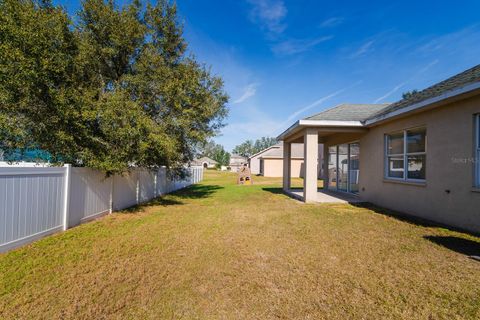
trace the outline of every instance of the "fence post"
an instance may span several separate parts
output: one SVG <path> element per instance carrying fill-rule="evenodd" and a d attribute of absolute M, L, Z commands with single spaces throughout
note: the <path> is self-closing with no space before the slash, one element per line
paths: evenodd
<path fill-rule="evenodd" d="M 69 225 L 69 209 L 70 191 L 71 169 L 71 164 L 65 164 L 64 167 L 65 167 L 64 182 L 64 197 L 63 218 L 63 229 L 64 231 L 68 229 Z"/>
<path fill-rule="evenodd" d="M 140 175 L 138 173 L 137 168 L 135 172 L 136 182 L 136 204 L 138 205 L 140 202 Z"/>
<path fill-rule="evenodd" d="M 109 201 L 109 213 L 110 215 L 113 211 L 113 201 L 114 183 L 114 179 L 115 175 L 112 175 L 111 178 L 110 194 Z"/>
<path fill-rule="evenodd" d="M 154 176 L 154 198 L 156 198 L 158 196 L 157 191 L 157 182 L 158 170 L 153 170 Z"/>

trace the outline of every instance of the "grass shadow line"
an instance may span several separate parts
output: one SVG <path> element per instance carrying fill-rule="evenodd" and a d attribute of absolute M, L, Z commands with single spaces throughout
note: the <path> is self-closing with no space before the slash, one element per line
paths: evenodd
<path fill-rule="evenodd" d="M 175 199 L 167 198 L 166 199 L 164 195 L 153 199 L 147 202 L 136 205 L 133 206 L 119 211 L 117 212 L 124 213 L 130 213 L 141 212 L 145 210 L 145 208 L 155 206 L 166 206 L 179 205 L 183 205 L 184 203 Z"/>
<path fill-rule="evenodd" d="M 204 185 L 196 184 L 198 185 L 193 185 L 179 190 L 171 193 L 171 194 L 178 198 L 185 199 L 200 199 L 209 197 L 215 193 L 219 190 L 224 189 L 224 187 L 217 185 Z"/>
<path fill-rule="evenodd" d="M 184 203 L 180 199 L 198 199 L 205 198 L 210 196 L 218 190 L 224 188 L 218 185 L 193 185 L 161 196 L 160 196 L 151 200 L 147 202 L 143 203 L 118 211 L 118 212 L 123 213 L 132 213 L 144 211 L 146 207 L 158 206 L 162 206 L 183 205 Z"/>
<path fill-rule="evenodd" d="M 262 190 L 265 191 L 275 194 L 284 194 L 284 192 L 282 188 L 280 187 L 262 187 Z"/>
<path fill-rule="evenodd" d="M 480 256 L 480 243 L 475 241 L 463 238 L 452 236 L 441 236 L 429 235 L 424 237 L 425 239 L 431 242 L 448 249 L 456 252 L 462 254 L 469 256 Z"/>

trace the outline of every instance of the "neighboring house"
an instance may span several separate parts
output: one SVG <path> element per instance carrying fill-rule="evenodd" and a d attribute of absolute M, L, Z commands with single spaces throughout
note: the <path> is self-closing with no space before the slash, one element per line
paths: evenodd
<path fill-rule="evenodd" d="M 356 194 L 359 200 L 408 214 L 475 232 L 480 232 L 480 65 L 457 75 L 390 105 L 345 104 L 298 121 L 280 135 L 278 139 L 284 141 L 284 163 L 292 154 L 291 147 L 292 143 L 304 142 L 306 151 L 303 201 L 310 202 L 317 200 L 317 144 L 324 144 L 324 157 L 329 161 L 325 186 L 330 190 Z M 289 166 L 284 166 L 283 189 L 290 193 Z"/>
<path fill-rule="evenodd" d="M 195 166 L 201 166 L 204 168 L 214 168 L 217 166 L 218 162 L 208 157 L 202 157 L 198 159 L 194 159 L 191 164 Z"/>
<path fill-rule="evenodd" d="M 262 175 L 266 177 L 283 177 L 283 142 L 280 143 L 265 149 L 251 156 L 248 160 L 252 174 Z M 290 171 L 291 177 L 303 177 L 304 173 L 304 147 L 303 143 L 295 143 L 291 145 L 291 152 Z M 321 175 L 322 161 L 321 161 L 323 153 L 323 145 L 320 144 L 318 152 L 319 156 L 318 174 L 319 178 Z"/>
<path fill-rule="evenodd" d="M 230 158 L 229 166 L 228 166 L 230 171 L 234 172 L 238 172 L 239 169 L 243 166 L 249 163 L 247 158 L 236 154 L 232 154 Z"/>

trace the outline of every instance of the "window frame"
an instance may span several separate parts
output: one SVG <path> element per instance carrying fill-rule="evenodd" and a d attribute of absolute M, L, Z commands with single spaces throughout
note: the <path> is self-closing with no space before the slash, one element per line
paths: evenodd
<path fill-rule="evenodd" d="M 384 177 L 386 180 L 401 181 L 406 182 L 421 183 L 425 183 L 427 179 L 418 179 L 408 178 L 408 156 L 425 156 L 425 165 L 426 167 L 427 151 L 427 130 L 426 126 L 420 126 L 392 132 L 385 134 L 384 141 L 384 162 L 385 166 L 384 171 Z M 425 130 L 425 150 L 422 152 L 408 152 L 408 132 L 414 131 L 420 129 Z M 397 154 L 389 154 L 388 151 L 389 141 L 389 137 L 398 133 L 403 133 L 403 153 Z M 389 176 L 389 159 L 396 157 L 403 157 L 403 178 Z"/>
<path fill-rule="evenodd" d="M 476 114 L 475 117 L 475 153 L 474 157 L 475 169 L 475 184 L 474 182 L 475 187 L 480 187 L 480 114 Z"/>

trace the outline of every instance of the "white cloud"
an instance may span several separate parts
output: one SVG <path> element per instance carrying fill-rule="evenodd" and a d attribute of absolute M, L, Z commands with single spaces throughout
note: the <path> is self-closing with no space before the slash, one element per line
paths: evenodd
<path fill-rule="evenodd" d="M 325 28 L 334 27 L 339 25 L 342 24 L 345 19 L 342 17 L 331 17 L 331 18 L 324 20 L 320 25 L 320 27 Z"/>
<path fill-rule="evenodd" d="M 431 62 L 424 67 L 422 68 L 418 71 L 411 77 L 405 81 L 397 85 L 385 94 L 374 101 L 374 103 L 378 103 L 384 100 L 393 94 L 420 75 L 424 73 L 429 70 L 432 66 L 436 65 L 439 61 L 440 60 L 436 59 L 435 60 Z"/>
<path fill-rule="evenodd" d="M 407 81 L 406 81 L 397 85 L 392 89 L 385 94 L 374 101 L 374 103 L 378 103 L 382 101 L 396 92 L 401 88 L 405 86 L 407 83 Z"/>
<path fill-rule="evenodd" d="M 283 0 L 247 0 L 253 7 L 250 13 L 250 17 L 255 23 L 259 23 L 262 27 L 266 28 L 270 32 L 276 34 L 280 34 L 286 29 L 286 25 L 283 20 L 287 14 L 287 9 L 284 4 Z"/>
<path fill-rule="evenodd" d="M 255 83 L 251 83 L 245 87 L 244 92 L 239 98 L 234 101 L 233 100 L 233 104 L 237 104 L 241 103 L 245 101 L 256 94 L 256 90 L 258 85 Z"/>
<path fill-rule="evenodd" d="M 293 113 L 289 115 L 287 119 L 276 127 L 275 131 L 282 130 L 286 127 L 291 124 L 292 121 L 296 120 L 299 116 L 303 114 L 307 111 L 311 109 L 320 105 L 330 99 L 356 86 L 360 84 L 362 82 L 360 81 L 357 82 L 349 86 L 336 91 L 332 93 L 322 97 L 318 99 L 312 103 L 299 109 Z"/>
<path fill-rule="evenodd" d="M 356 58 L 364 55 L 368 52 L 372 50 L 372 47 L 374 43 L 374 40 L 369 40 L 371 41 L 368 41 L 358 48 L 358 50 L 351 55 L 351 58 Z"/>
<path fill-rule="evenodd" d="M 305 112 L 317 106 L 334 97 L 345 91 L 347 89 L 342 89 L 337 91 L 326 96 L 322 97 L 318 99 L 312 103 L 306 106 L 301 108 L 295 112 L 290 115 L 285 122 L 285 123 L 289 123 Z"/>
<path fill-rule="evenodd" d="M 321 43 L 329 40 L 333 38 L 333 36 L 325 36 L 314 39 L 292 39 L 281 42 L 276 44 L 272 46 L 272 51 L 277 54 L 288 55 L 304 52 L 317 45 Z"/>
<path fill-rule="evenodd" d="M 231 134 L 237 136 L 244 136 L 248 139 L 255 139 L 259 138 L 263 136 L 272 136 L 272 134 L 275 130 L 277 126 L 277 122 L 268 118 L 263 119 L 252 119 L 251 121 L 247 121 L 228 124 L 222 131 L 223 133 L 227 134 Z"/>
<path fill-rule="evenodd" d="M 438 37 L 432 38 L 418 48 L 418 51 L 422 53 L 427 54 L 431 53 L 438 54 L 437 51 L 444 50 L 451 51 L 458 50 L 464 46 L 462 44 L 470 45 L 473 41 L 473 43 L 478 43 L 478 36 L 480 35 L 479 24 L 473 25 L 452 33 L 448 33 Z"/>
<path fill-rule="evenodd" d="M 254 140 L 264 136 L 273 137 L 278 126 L 278 121 L 275 117 L 275 114 L 270 112 L 266 112 L 257 106 L 247 104 L 246 106 L 242 106 L 242 116 L 227 124 L 227 126 L 222 129 L 222 135 L 215 138 L 215 141 L 224 145 L 227 150 L 231 150 L 236 145 L 248 139 Z"/>

